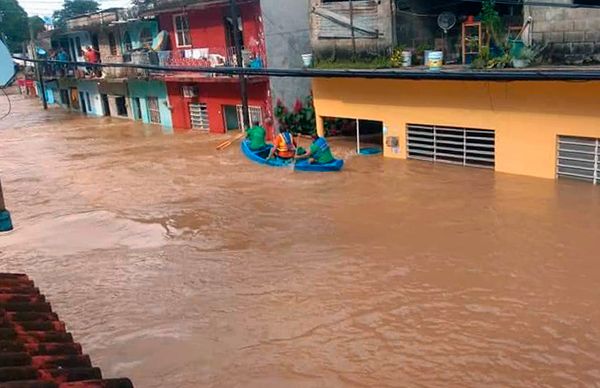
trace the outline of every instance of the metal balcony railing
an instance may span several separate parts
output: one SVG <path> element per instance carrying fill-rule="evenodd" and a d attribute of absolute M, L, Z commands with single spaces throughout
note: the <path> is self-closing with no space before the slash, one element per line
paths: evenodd
<path fill-rule="evenodd" d="M 162 66 L 183 67 L 238 67 L 237 57 L 235 54 L 235 48 L 219 47 L 221 48 L 200 48 L 180 49 L 168 51 L 160 51 L 157 53 L 158 57 L 158 64 Z M 243 51 L 243 66 L 248 67 L 261 68 L 263 61 L 259 58 L 253 58 L 249 51 Z"/>

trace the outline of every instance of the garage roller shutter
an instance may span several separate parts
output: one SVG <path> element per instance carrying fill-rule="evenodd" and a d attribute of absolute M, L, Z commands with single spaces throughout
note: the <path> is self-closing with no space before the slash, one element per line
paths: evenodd
<path fill-rule="evenodd" d="M 583 180 L 595 184 L 600 184 L 600 139 L 579 137 L 563 136 L 559 136 L 558 143 L 557 168 L 557 174 L 559 178 L 569 178 Z"/>
<path fill-rule="evenodd" d="M 490 130 L 449 127 L 411 124 L 407 126 L 408 158 L 468 166 L 490 168 L 495 168 L 495 132 Z"/>

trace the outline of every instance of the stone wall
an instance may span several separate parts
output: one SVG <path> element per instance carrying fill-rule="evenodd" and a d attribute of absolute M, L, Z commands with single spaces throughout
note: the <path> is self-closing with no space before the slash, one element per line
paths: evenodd
<path fill-rule="evenodd" d="M 546 59 L 553 63 L 580 64 L 600 62 L 600 9 L 577 7 L 525 6 L 525 17 L 531 16 L 533 20 L 529 33 L 529 40 L 535 44 L 548 44 L 545 53 Z M 545 0 L 552 3 L 571 5 L 574 0 Z"/>

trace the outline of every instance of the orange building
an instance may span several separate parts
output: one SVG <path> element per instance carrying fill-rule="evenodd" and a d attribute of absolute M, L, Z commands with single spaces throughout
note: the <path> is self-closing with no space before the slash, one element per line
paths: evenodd
<path fill-rule="evenodd" d="M 489 168 L 502 172 L 546 178 L 569 177 L 600 184 L 600 80 L 574 78 L 579 82 L 568 81 L 569 77 L 550 79 L 553 75 L 530 72 L 531 78 L 515 72 L 514 80 L 504 72 L 495 79 L 491 74 L 487 80 L 476 77 L 470 80 L 467 71 L 464 77 L 446 77 L 442 74 L 434 74 L 410 72 L 392 79 L 338 78 L 314 78 L 313 91 L 319 131 L 323 133 L 323 116 L 382 122 L 384 157 L 419 160 Z"/>

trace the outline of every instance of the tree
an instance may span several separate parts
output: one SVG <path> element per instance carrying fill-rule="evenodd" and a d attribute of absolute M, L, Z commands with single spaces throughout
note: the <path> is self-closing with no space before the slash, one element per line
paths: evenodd
<path fill-rule="evenodd" d="M 33 30 L 34 37 L 35 36 L 37 36 L 39 32 L 44 31 L 45 29 L 45 23 L 43 19 L 38 16 L 32 16 L 34 17 L 29 17 L 28 21 L 30 26 L 29 28 Z"/>
<path fill-rule="evenodd" d="M 67 19 L 77 16 L 98 11 L 100 7 L 99 3 L 95 0 L 65 0 L 62 9 L 53 13 L 53 17 L 54 23 L 57 27 L 64 27 Z"/>
<path fill-rule="evenodd" d="M 11 52 L 20 52 L 22 47 L 22 43 L 28 40 L 29 36 L 27 13 L 23 9 L 18 3 L 17 0 L 0 0 L 0 37 L 6 42 L 7 46 Z"/>

